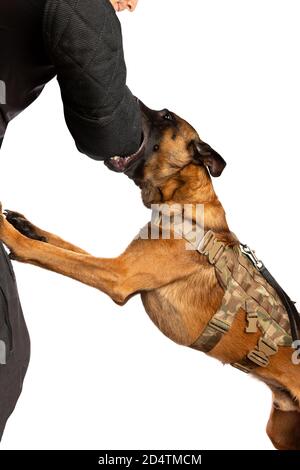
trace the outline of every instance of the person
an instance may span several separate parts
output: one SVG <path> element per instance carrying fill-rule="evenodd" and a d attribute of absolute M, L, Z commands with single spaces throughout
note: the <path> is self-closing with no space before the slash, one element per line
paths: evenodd
<path fill-rule="evenodd" d="M 37 98 L 47 83 L 56 76 L 61 90 L 66 123 L 74 139 L 79 151 L 97 160 L 103 160 L 115 155 L 126 155 L 134 153 L 138 149 L 141 142 L 142 128 L 139 105 L 126 85 L 126 69 L 123 52 L 121 27 L 115 11 L 134 11 L 138 2 L 134 0 L 0 0 L 0 80 L 5 86 L 5 103 L 3 97 L 3 85 L 0 104 L 0 139 L 2 143 L 8 123 Z"/>
<path fill-rule="evenodd" d="M 141 113 L 138 102 L 126 85 L 126 69 L 123 52 L 121 27 L 116 13 L 125 10 L 134 11 L 139 0 L 1 0 L 0 5 L 0 148 L 9 122 L 34 101 L 40 94 L 47 83 L 56 76 L 60 87 L 66 123 L 79 151 L 96 160 L 103 160 L 115 155 L 128 155 L 138 150 L 142 139 Z M 20 395 L 30 356 L 30 341 L 20 302 L 12 265 L 2 244 L 0 244 L 0 440 L 7 421 L 15 406 Z M 35 139 L 33 128 L 31 138 Z M 53 138 L 49 129 L 49 139 Z"/>

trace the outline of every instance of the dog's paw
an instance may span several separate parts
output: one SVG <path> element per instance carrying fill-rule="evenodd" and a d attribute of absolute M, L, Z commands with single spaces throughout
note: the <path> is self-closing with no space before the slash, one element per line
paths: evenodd
<path fill-rule="evenodd" d="M 17 230 L 22 234 L 28 238 L 30 238 L 36 240 L 45 242 L 47 241 L 45 237 L 41 236 L 37 233 L 36 229 L 32 223 L 28 221 L 24 215 L 15 211 L 5 210 L 4 213 L 8 222 Z"/>
<path fill-rule="evenodd" d="M 11 251 L 10 251 L 8 255 L 8 256 L 10 260 L 23 262 L 24 261 L 21 257 L 17 256 L 15 252 Z"/>

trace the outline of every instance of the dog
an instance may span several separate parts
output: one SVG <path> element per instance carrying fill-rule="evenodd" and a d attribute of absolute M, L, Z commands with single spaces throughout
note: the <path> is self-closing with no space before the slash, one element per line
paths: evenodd
<path fill-rule="evenodd" d="M 7 211 L 0 219 L 0 238 L 10 250 L 12 259 L 33 264 L 75 279 L 108 294 L 117 304 L 122 305 L 133 295 L 140 294 L 145 310 L 156 325 L 168 338 L 181 345 L 191 346 L 195 342 L 219 307 L 225 293 L 216 276 L 215 270 L 205 255 L 195 250 L 187 250 L 185 239 L 141 238 L 134 239 L 123 254 L 113 259 L 98 258 L 50 233 L 35 226 L 21 214 L 13 211 Z M 193 127 L 183 119 L 168 110 L 156 111 L 151 110 L 141 103 L 144 137 L 141 147 L 135 154 L 124 157 L 114 157 L 104 162 L 110 170 L 124 173 L 140 187 L 143 202 L 148 208 L 155 204 L 190 204 L 192 208 L 201 203 L 205 211 L 205 232 L 212 230 L 224 244 L 234 246 L 239 243 L 236 237 L 229 229 L 222 205 L 215 193 L 211 177 L 221 176 L 226 164 L 223 158 L 207 144 L 201 140 Z M 256 367 L 251 374 L 266 383 L 272 391 L 273 399 L 270 417 L 267 426 L 267 433 L 276 449 L 300 450 L 300 368 L 290 361 L 294 350 L 290 347 L 282 347 L 272 358 L 268 367 Z M 241 307 L 231 328 L 208 354 L 226 364 L 237 362 L 256 346 L 260 333 L 247 334 L 245 312 Z"/>

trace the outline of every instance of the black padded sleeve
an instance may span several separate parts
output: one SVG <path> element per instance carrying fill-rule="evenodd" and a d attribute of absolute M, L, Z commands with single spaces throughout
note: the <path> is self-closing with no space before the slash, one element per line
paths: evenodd
<path fill-rule="evenodd" d="M 142 135 L 140 110 L 138 104 L 126 84 L 126 69 L 123 52 L 121 27 L 116 14 L 109 0 L 48 0 L 45 8 L 44 19 L 44 31 L 46 47 L 51 60 L 56 69 L 62 97 L 66 122 L 79 150 L 91 157 L 98 160 L 102 160 L 115 155 L 128 155 L 135 152 L 139 147 Z"/>

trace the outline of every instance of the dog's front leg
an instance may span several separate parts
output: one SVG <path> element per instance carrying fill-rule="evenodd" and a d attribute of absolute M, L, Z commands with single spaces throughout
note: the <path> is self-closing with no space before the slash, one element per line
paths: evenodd
<path fill-rule="evenodd" d="M 14 259 L 39 266 L 72 278 L 102 291 L 110 296 L 115 302 L 122 304 L 134 293 L 150 290 L 163 286 L 191 274 L 199 269 L 199 259 L 194 259 L 195 254 L 190 251 L 182 250 L 182 240 L 135 240 L 120 257 L 112 259 L 99 258 L 66 250 L 43 242 L 27 238 L 15 229 L 4 217 L 0 215 L 0 238 L 10 249 Z M 180 262 L 178 265 L 179 249 L 181 251 Z"/>
<path fill-rule="evenodd" d="M 34 264 L 77 280 L 93 287 L 97 288 L 106 293 L 117 302 L 121 302 L 115 288 L 119 281 L 120 274 L 117 269 L 116 262 L 112 259 L 103 260 L 89 255 L 78 253 L 54 246 L 44 242 L 31 239 L 26 237 L 19 232 L 1 215 L 0 218 L 0 238 L 11 251 L 11 258 L 22 262 Z"/>

